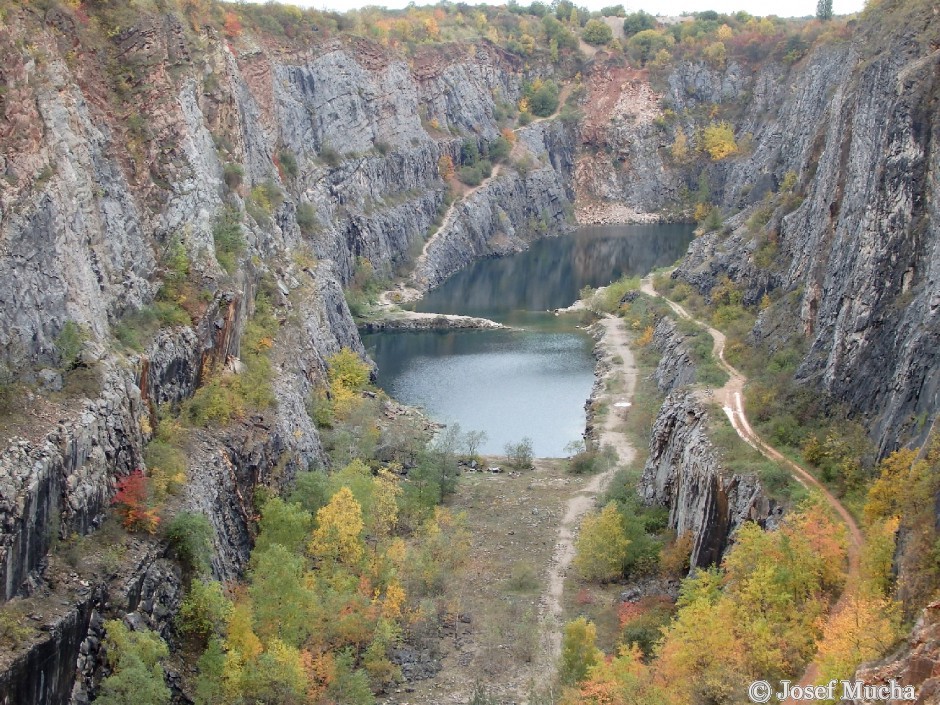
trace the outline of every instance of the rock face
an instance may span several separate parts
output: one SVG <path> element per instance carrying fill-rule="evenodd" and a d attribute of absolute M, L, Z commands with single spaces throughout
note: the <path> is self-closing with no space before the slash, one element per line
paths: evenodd
<path fill-rule="evenodd" d="M 59 423 L 43 421 L 27 437 L 0 438 L 0 602 L 27 594 L 41 600 L 55 596 L 47 553 L 54 538 L 95 533 L 121 477 L 141 467 L 160 405 L 178 406 L 192 396 L 209 371 L 227 365 L 237 370 L 241 336 L 262 294 L 281 323 L 272 351 L 274 408 L 220 428 L 191 432 L 190 477 L 177 507 L 207 516 L 213 529 L 213 574 L 226 581 L 242 575 L 251 546 L 255 486 L 289 484 L 296 472 L 324 459 L 320 439 L 306 408 L 311 393 L 325 378 L 327 358 L 345 346 L 366 357 L 342 290 L 365 259 L 380 277 L 407 270 L 443 212 L 448 188 L 437 168 L 442 156 L 457 160 L 464 140 L 488 141 L 500 135 L 496 101 L 517 102 L 533 69 L 486 41 L 472 51 L 421 47 L 409 59 L 363 39 L 325 39 L 298 52 L 277 50 L 248 36 L 235 43 L 207 28 L 196 34 L 175 15 L 141 15 L 108 44 L 127 71 L 115 86 L 103 53 L 82 44 L 84 35 L 69 11 L 18 6 L 5 13 L 0 39 L 3 86 L 0 108 L 0 363 L 51 389 L 62 385 L 62 333 L 69 322 L 85 342 L 79 363 L 100 378 L 100 389 L 65 396 Z M 68 595 L 54 625 L 0 660 L 0 704 L 86 702 L 101 676 L 102 620 L 121 616 L 167 633 L 181 590 L 160 542 L 153 542 L 122 575 Z M 476 257 L 521 249 L 541 233 L 562 228 L 571 209 L 572 133 L 553 121 L 539 121 L 520 131 L 518 149 L 529 158 L 523 172 L 510 164 L 457 208 L 429 250 L 423 277 L 433 286 Z M 193 321 L 146 335 L 135 352 L 117 338 L 153 305 L 181 251 L 186 261 L 184 306 Z M 244 249 L 220 266 L 214 229 L 227 209 L 237 213 Z"/>
<path fill-rule="evenodd" d="M 735 530 L 746 521 L 753 521 L 763 526 L 771 524 L 779 509 L 764 494 L 757 476 L 732 473 L 723 468 L 719 454 L 707 436 L 707 412 L 691 391 L 679 389 L 667 396 L 653 426 L 650 442 L 650 455 L 644 468 L 640 484 L 640 495 L 645 504 L 669 507 L 669 526 L 680 535 L 690 531 L 693 540 L 690 562 L 693 567 L 704 567 L 719 562 Z"/>
<path fill-rule="evenodd" d="M 893 680 L 902 686 L 914 686 L 917 694 L 916 705 L 931 705 L 940 701 L 940 602 L 934 602 L 924 609 L 908 639 L 896 653 L 879 662 L 863 665 L 855 673 L 854 680 L 870 686 L 886 686 Z M 911 701 L 877 699 L 861 697 L 842 701 L 846 705 L 873 705 L 886 702 L 890 705 Z"/>
<path fill-rule="evenodd" d="M 661 356 L 654 375 L 654 379 L 660 392 L 666 394 L 677 388 L 694 383 L 696 379 L 697 370 L 685 340 L 685 336 L 679 331 L 675 322 L 669 317 L 662 317 L 654 330 L 653 343 L 660 352 Z"/>

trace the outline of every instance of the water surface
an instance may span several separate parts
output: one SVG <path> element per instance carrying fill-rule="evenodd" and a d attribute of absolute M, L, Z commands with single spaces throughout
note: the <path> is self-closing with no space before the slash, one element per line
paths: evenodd
<path fill-rule="evenodd" d="M 419 302 L 416 310 L 487 317 L 526 330 L 484 331 L 383 332 L 362 336 L 379 369 L 379 385 L 402 402 L 424 408 L 433 419 L 446 423 L 459 423 L 463 430 L 485 430 L 488 436 L 482 453 L 503 453 L 505 443 L 531 437 L 537 456 L 554 457 L 566 455 L 565 445 L 580 438 L 585 424 L 584 405 L 593 384 L 592 339 L 577 327 L 577 315 L 554 316 L 549 310 L 570 305 L 585 285 L 600 286 L 626 275 L 642 275 L 657 267 L 668 265 L 683 255 L 691 238 L 691 227 L 682 225 L 583 227 L 573 233 L 540 240 L 527 251 L 507 257 L 481 260 L 455 275 Z"/>

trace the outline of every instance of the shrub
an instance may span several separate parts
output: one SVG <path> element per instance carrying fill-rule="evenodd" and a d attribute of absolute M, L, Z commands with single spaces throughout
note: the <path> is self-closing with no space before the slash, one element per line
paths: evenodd
<path fill-rule="evenodd" d="M 107 633 L 107 654 L 112 673 L 102 681 L 100 692 L 95 701 L 101 705 L 126 705 L 131 702 L 137 705 L 170 705 L 171 693 L 165 683 L 161 661 L 169 656 L 167 644 L 155 633 L 149 630 L 132 631 L 119 620 L 105 622 Z"/>
<path fill-rule="evenodd" d="M 188 512 L 180 512 L 169 523 L 166 528 L 166 537 L 173 552 L 178 560 L 189 573 L 196 574 L 201 574 L 209 571 L 212 552 L 211 543 L 213 531 L 205 515 Z"/>
<path fill-rule="evenodd" d="M 123 526 L 132 531 L 145 531 L 154 534 L 161 520 L 156 509 L 150 505 L 150 494 L 149 479 L 139 469 L 118 481 L 117 492 L 112 501 L 122 519 Z"/>
<path fill-rule="evenodd" d="M 217 218 L 213 228 L 213 236 L 216 258 L 222 268 L 230 274 L 235 271 L 237 264 L 237 259 L 243 254 L 246 242 L 242 233 L 241 218 L 239 212 L 234 208 L 229 206 L 223 209 Z"/>
<path fill-rule="evenodd" d="M 737 152 L 737 145 L 735 141 L 733 126 L 725 121 L 711 123 L 702 132 L 702 150 L 708 154 L 713 161 L 719 161 Z"/>
<path fill-rule="evenodd" d="M 181 632 L 193 636 L 206 643 L 212 636 L 221 633 L 231 612 L 232 604 L 225 596 L 221 584 L 216 581 L 197 580 L 192 582 L 177 614 L 177 625 Z"/>
<path fill-rule="evenodd" d="M 331 146 L 327 145 L 324 145 L 319 152 L 319 156 L 321 160 L 331 167 L 337 167 L 341 161 L 341 156 L 338 151 Z"/>
<path fill-rule="evenodd" d="M 225 165 L 223 172 L 223 179 L 227 187 L 232 190 L 236 190 L 241 186 L 244 176 L 244 170 L 240 164 L 230 163 Z"/>
<path fill-rule="evenodd" d="M 561 662 L 559 668 L 559 676 L 562 682 L 567 685 L 573 685 L 583 680 L 590 669 L 600 661 L 603 655 L 596 646 L 596 628 L 594 624 L 588 621 L 583 616 L 565 625 L 562 644 Z"/>
<path fill-rule="evenodd" d="M 278 157 L 278 162 L 284 174 L 286 174 L 289 178 L 294 179 L 297 177 L 299 172 L 298 165 L 295 155 L 289 150 L 284 149 L 279 152 Z"/>
<path fill-rule="evenodd" d="M 315 210 L 311 203 L 303 202 L 297 207 L 296 218 L 298 226 L 303 234 L 308 236 L 314 233 L 318 226 Z"/>
<path fill-rule="evenodd" d="M 87 332 L 80 326 L 72 320 L 67 320 L 55 340 L 55 347 L 59 357 L 60 368 L 67 371 L 75 367 L 82 347 L 88 338 Z"/>
<path fill-rule="evenodd" d="M 473 187 L 479 186 L 483 180 L 482 172 L 479 166 L 471 167 L 467 166 L 461 168 L 458 172 L 458 179 L 466 185 Z"/>
<path fill-rule="evenodd" d="M 656 22 L 655 17 L 641 10 L 626 16 L 624 20 L 623 25 L 625 36 L 629 38 L 636 34 L 645 30 L 653 30 L 656 26 Z"/>
<path fill-rule="evenodd" d="M 577 554 L 573 563 L 584 579 L 609 582 L 621 576 L 628 558 L 628 551 L 631 542 L 627 537 L 623 518 L 616 503 L 611 501 L 599 514 L 584 518 L 576 544 Z"/>

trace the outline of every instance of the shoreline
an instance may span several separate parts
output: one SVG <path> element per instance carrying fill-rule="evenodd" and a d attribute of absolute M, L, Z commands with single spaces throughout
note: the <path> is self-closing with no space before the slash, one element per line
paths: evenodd
<path fill-rule="evenodd" d="M 476 317 L 453 314 L 428 313 L 402 310 L 387 310 L 374 319 L 364 320 L 357 323 L 359 330 L 366 333 L 393 331 L 469 330 L 510 330 L 510 327 L 489 319 Z"/>

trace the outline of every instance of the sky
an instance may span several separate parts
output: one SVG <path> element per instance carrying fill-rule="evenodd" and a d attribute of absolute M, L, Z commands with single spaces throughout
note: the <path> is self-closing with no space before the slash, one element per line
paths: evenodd
<path fill-rule="evenodd" d="M 784 17 L 814 15 L 816 10 L 816 0 L 629 0 L 623 3 L 628 12 L 642 9 L 652 14 L 677 15 L 686 12 L 709 10 L 724 12 L 746 11 L 753 15 L 776 15 Z M 367 5 L 380 5 L 393 8 L 400 8 L 408 5 L 408 0 L 282 0 L 282 2 L 306 7 L 343 11 Z M 860 11 L 864 5 L 864 0 L 833 0 L 833 9 L 835 14 L 847 14 Z M 575 0 L 576 4 L 595 10 L 605 6 L 617 4 L 618 0 Z M 434 0 L 415 0 L 418 5 L 433 4 Z M 504 0 L 493 0 L 490 4 L 502 4 Z M 526 0 L 519 0 L 520 4 L 527 4 Z M 474 5 L 474 0 L 463 0 Z"/>

